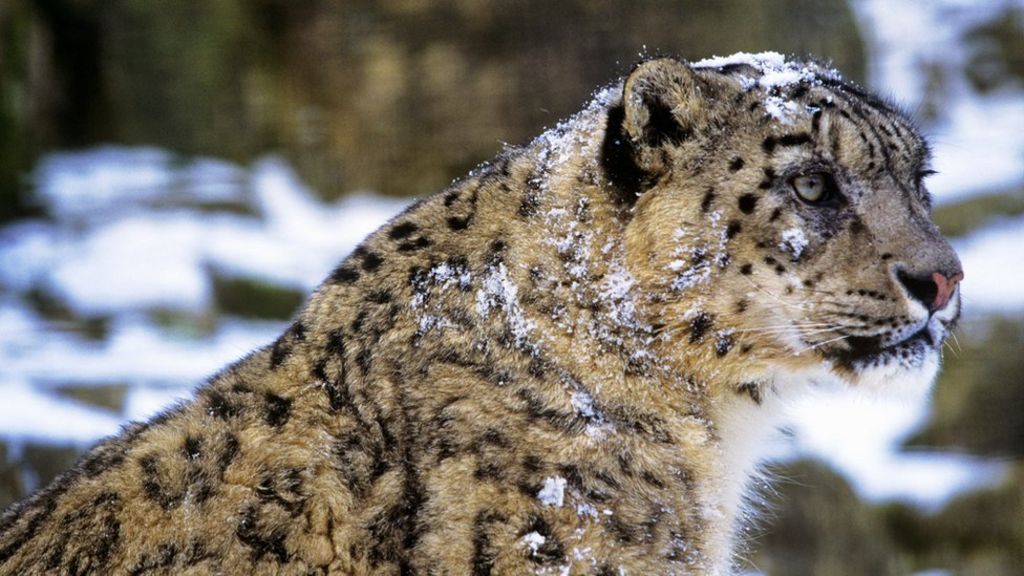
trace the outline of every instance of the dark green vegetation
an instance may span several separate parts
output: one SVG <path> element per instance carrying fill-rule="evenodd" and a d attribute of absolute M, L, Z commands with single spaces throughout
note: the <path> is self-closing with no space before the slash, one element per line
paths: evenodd
<path fill-rule="evenodd" d="M 594 88 L 626 72 L 642 53 L 671 53 L 691 58 L 767 49 L 825 56 L 857 80 L 864 77 L 863 47 L 851 13 L 843 0 L 752 0 L 649 2 L 571 0 L 552 4 L 543 0 L 432 2 L 400 0 L 309 1 L 271 0 L 163 1 L 99 0 L 7 0 L 0 8 L 3 55 L 0 67 L 0 185 L 15 191 L 33 156 L 42 150 L 109 142 L 160 146 L 186 155 L 205 154 L 243 162 L 269 150 L 282 150 L 320 195 L 331 199 L 360 188 L 396 195 L 417 195 L 432 192 L 497 153 L 503 142 L 522 143 L 577 109 Z"/>
<path fill-rule="evenodd" d="M 934 219 L 946 236 L 952 238 L 961 237 L 1003 219 L 1024 215 L 1024 187 L 1002 193 L 978 196 L 940 206 L 934 210 Z"/>
<path fill-rule="evenodd" d="M 212 270 L 211 275 L 213 283 L 214 298 L 220 313 L 246 318 L 286 320 L 292 316 L 302 303 L 304 295 L 301 291 L 278 286 L 266 281 L 246 278 L 230 277 Z"/>

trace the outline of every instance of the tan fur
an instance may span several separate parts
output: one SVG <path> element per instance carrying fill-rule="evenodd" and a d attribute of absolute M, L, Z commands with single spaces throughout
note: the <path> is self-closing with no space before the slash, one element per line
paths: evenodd
<path fill-rule="evenodd" d="M 958 272 L 956 257 L 932 224 L 916 179 L 926 157 L 922 141 L 900 114 L 813 64 L 801 82 L 778 88 L 750 86 L 761 72 L 751 67 L 691 67 L 671 59 L 644 62 L 623 82 L 600 93 L 584 111 L 522 149 L 512 149 L 458 183 L 414 206 L 367 239 L 316 292 L 281 339 L 214 376 L 189 402 L 96 447 L 76 468 L 0 518 L 0 574 L 726 574 L 733 561 L 741 491 L 755 459 L 740 444 L 757 446 L 762 429 L 746 434 L 744 425 L 807 377 L 837 377 L 855 386 L 871 378 L 876 360 L 902 375 L 924 371 L 939 342 L 913 349 L 920 359 L 861 354 L 844 334 L 887 345 L 899 342 L 902 323 L 921 322 L 921 312 L 895 273 Z M 793 195 L 788 179 L 812 166 L 833 170 L 847 204 L 832 209 L 803 204 Z M 782 123 L 764 108 L 772 94 L 796 103 L 794 118 Z M 786 245 L 781 234 L 798 228 L 807 245 Z M 785 136 L 807 134 L 803 144 Z"/>

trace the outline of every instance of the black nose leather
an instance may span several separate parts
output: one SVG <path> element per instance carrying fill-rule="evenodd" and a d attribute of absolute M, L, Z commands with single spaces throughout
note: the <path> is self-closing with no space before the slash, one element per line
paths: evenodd
<path fill-rule="evenodd" d="M 933 303 L 938 292 L 938 287 L 930 276 L 913 276 L 905 272 L 901 271 L 897 274 L 897 277 L 910 296 L 922 304 L 925 308 L 930 310 Z"/>
<path fill-rule="evenodd" d="M 936 271 L 927 276 L 921 275 L 914 275 L 901 271 L 897 273 L 897 277 L 910 296 L 919 302 L 931 313 L 942 309 L 947 305 L 957 285 L 963 277 L 963 273 L 959 272 L 950 277 Z"/>

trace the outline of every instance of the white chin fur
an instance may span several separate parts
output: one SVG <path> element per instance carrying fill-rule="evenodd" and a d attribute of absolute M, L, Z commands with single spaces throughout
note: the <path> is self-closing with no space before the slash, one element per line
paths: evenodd
<path fill-rule="evenodd" d="M 877 397 L 901 399 L 917 398 L 929 390 L 938 373 L 941 361 L 939 352 L 935 349 L 928 349 L 911 366 L 896 359 L 881 365 L 859 368 L 851 383 L 853 388 Z"/>

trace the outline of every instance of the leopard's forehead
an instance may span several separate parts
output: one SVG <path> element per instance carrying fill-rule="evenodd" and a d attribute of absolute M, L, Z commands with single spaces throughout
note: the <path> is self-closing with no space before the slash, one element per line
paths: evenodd
<path fill-rule="evenodd" d="M 740 53 L 725 57 L 713 57 L 689 64 L 693 69 L 712 78 L 727 78 L 737 83 L 748 99 L 746 110 L 740 108 L 734 111 L 734 119 L 746 122 L 747 131 L 754 125 L 764 132 L 801 138 L 807 135 L 800 130 L 809 126 L 812 132 L 818 130 L 823 113 L 838 115 L 860 142 L 857 150 L 864 159 L 866 168 L 879 172 L 887 171 L 900 176 L 915 177 L 918 172 L 926 171 L 931 157 L 929 146 L 908 114 L 892 103 L 846 79 L 838 70 L 819 62 L 789 59 L 775 51 L 754 54 Z M 770 147 L 772 140 L 763 144 Z"/>

